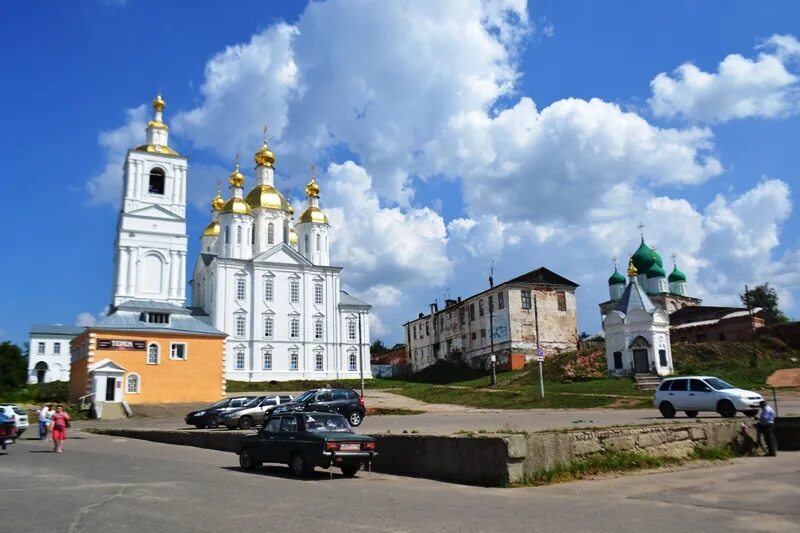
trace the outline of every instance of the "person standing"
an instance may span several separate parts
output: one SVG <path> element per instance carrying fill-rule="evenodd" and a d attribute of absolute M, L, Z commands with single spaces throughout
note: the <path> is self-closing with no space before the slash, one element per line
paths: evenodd
<path fill-rule="evenodd" d="M 47 438 L 48 430 L 49 419 L 48 414 L 49 409 L 47 405 L 43 404 L 37 412 L 39 427 L 39 436 L 40 440 L 44 440 Z"/>
<path fill-rule="evenodd" d="M 63 452 L 63 442 L 67 437 L 67 433 L 66 429 L 70 418 L 68 414 L 64 411 L 63 407 L 59 404 L 56 408 L 56 412 L 52 417 L 52 423 L 51 421 L 53 443 L 54 443 L 53 451 L 59 453 Z"/>
<path fill-rule="evenodd" d="M 769 456 L 776 456 L 776 440 L 774 427 L 775 417 L 775 411 L 766 401 L 762 400 L 760 404 L 761 411 L 756 426 L 757 430 L 757 434 L 759 438 L 763 437 L 767 445 Z"/>

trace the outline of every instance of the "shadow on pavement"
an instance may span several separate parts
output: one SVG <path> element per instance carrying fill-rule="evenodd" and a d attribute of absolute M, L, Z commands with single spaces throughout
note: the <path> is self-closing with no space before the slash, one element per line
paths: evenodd
<path fill-rule="evenodd" d="M 349 479 L 342 474 L 334 472 L 331 477 L 331 472 L 316 470 L 305 478 L 295 478 L 286 466 L 278 466 L 270 465 L 258 467 L 254 470 L 245 470 L 239 467 L 231 466 L 221 467 L 222 469 L 243 474 L 265 476 L 296 480 L 301 482 L 312 481 L 319 481 L 337 479 Z M 365 472 L 359 471 L 359 475 Z"/>

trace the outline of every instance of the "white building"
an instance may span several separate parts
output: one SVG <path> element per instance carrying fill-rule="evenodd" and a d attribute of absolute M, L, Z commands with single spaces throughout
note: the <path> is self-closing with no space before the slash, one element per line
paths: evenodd
<path fill-rule="evenodd" d="M 603 323 L 606 344 L 608 371 L 611 376 L 623 376 L 637 374 L 651 373 L 664 376 L 674 372 L 671 349 L 669 325 L 669 315 L 665 309 L 657 307 L 651 300 L 646 291 L 641 287 L 637 269 L 632 259 L 628 270 L 629 282 L 616 301 L 616 306 L 606 314 Z"/>
<path fill-rule="evenodd" d="M 274 155 L 265 142 L 255 155 L 255 184 L 245 196 L 245 178 L 238 165 L 229 178 L 231 197 L 226 201 L 218 194 L 212 201 L 212 218 L 201 238 L 201 253 L 197 260 L 192 281 L 192 305 L 208 315 L 211 325 L 229 334 L 226 347 L 226 379 L 245 381 L 352 378 L 362 373 L 370 377 L 368 316 L 371 306 L 347 294 L 340 287 L 340 267 L 330 265 L 329 226 L 327 217 L 320 208 L 319 187 L 313 175 L 306 187 L 307 207 L 295 224 L 293 208 L 275 186 Z"/>
<path fill-rule="evenodd" d="M 70 342 L 86 328 L 81 327 L 41 324 L 33 324 L 29 330 L 28 383 L 43 383 L 55 381 L 69 381 L 70 371 Z"/>

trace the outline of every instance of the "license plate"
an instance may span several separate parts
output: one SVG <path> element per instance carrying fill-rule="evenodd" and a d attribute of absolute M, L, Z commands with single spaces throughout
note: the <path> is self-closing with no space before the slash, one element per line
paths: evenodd
<path fill-rule="evenodd" d="M 360 450 L 360 444 L 356 443 L 344 443 L 340 445 L 340 449 L 343 451 L 351 451 Z"/>

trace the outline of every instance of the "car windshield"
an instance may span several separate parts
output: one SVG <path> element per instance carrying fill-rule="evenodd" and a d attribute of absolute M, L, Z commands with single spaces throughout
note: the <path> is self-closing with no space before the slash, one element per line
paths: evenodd
<path fill-rule="evenodd" d="M 25 411 L 18 407 L 15 406 L 11 408 L 16 414 L 20 415 L 24 415 L 26 414 Z"/>
<path fill-rule="evenodd" d="M 219 401 L 207 408 L 207 410 L 212 409 L 220 408 L 226 405 L 229 401 L 230 400 L 226 398 Z"/>
<path fill-rule="evenodd" d="M 304 426 L 305 426 L 307 432 L 341 432 L 352 433 L 345 418 L 340 415 L 325 415 L 315 414 L 313 415 L 303 415 Z"/>
<path fill-rule="evenodd" d="M 257 407 L 264 399 L 264 397 L 258 397 L 251 400 L 242 406 L 242 407 L 246 408 L 253 407 Z"/>
<path fill-rule="evenodd" d="M 312 396 L 316 393 L 316 390 L 311 390 L 305 392 L 299 396 L 293 399 L 293 402 L 302 402 Z"/>
<path fill-rule="evenodd" d="M 720 379 L 716 378 L 706 378 L 705 381 L 706 383 L 716 390 L 721 390 L 732 389 L 737 388 L 732 385 Z"/>

